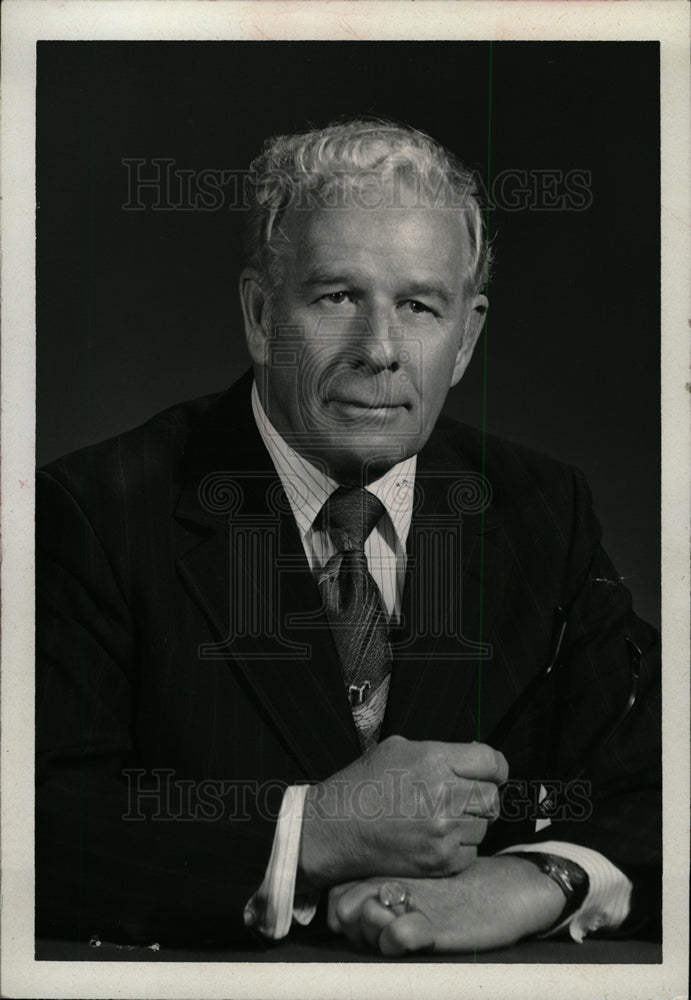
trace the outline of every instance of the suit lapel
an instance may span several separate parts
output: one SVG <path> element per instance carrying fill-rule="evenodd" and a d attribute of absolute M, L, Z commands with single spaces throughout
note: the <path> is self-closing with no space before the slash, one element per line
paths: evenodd
<path fill-rule="evenodd" d="M 412 739 L 453 741 L 477 739 L 477 702 L 483 673 L 494 657 L 490 639 L 509 569 L 504 563 L 500 520 L 490 502 L 491 491 L 471 465 L 459 460 L 458 449 L 446 443 L 443 432 L 435 432 L 419 458 L 415 486 L 420 502 L 413 519 L 407 545 L 408 561 L 401 625 L 394 633 L 394 661 L 390 693 L 381 736 L 398 733 Z"/>
<path fill-rule="evenodd" d="M 309 780 L 335 773 L 361 754 L 360 746 L 345 692 L 339 661 L 288 502 L 253 420 L 250 403 L 251 375 L 235 385 L 208 410 L 186 452 L 185 484 L 175 514 L 187 529 L 177 564 L 184 583 L 213 626 L 218 641 L 200 647 L 200 659 L 223 659 L 240 671 Z M 491 504 L 486 503 L 476 461 L 461 462 L 456 443 L 448 444 L 444 432 L 437 430 L 419 457 L 415 484 L 419 500 L 407 544 L 408 564 L 401 625 L 393 634 L 394 664 L 381 738 L 396 732 L 413 739 L 459 740 L 477 738 L 480 696 L 489 664 L 494 665 L 490 635 L 512 566 L 503 557 L 501 524 Z"/>
<path fill-rule="evenodd" d="M 199 647 L 200 659 L 226 659 L 239 669 L 310 780 L 335 773 L 360 754 L 359 742 L 345 692 L 339 661 L 288 501 L 254 423 L 249 398 L 252 378 L 244 378 L 210 408 L 188 450 L 185 485 L 175 516 L 194 528 L 178 561 L 179 571 L 190 593 L 211 622 L 219 639 Z"/>

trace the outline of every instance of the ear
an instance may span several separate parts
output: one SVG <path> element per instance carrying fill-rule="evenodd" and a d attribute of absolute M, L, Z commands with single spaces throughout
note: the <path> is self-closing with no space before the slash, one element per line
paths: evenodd
<path fill-rule="evenodd" d="M 483 295 L 477 295 L 471 299 L 468 304 L 464 330 L 456 359 L 451 381 L 451 387 L 455 386 L 461 379 L 471 360 L 478 339 L 484 325 L 486 314 L 489 306 L 488 299 Z"/>
<path fill-rule="evenodd" d="M 240 275 L 239 289 L 244 321 L 246 341 L 253 364 L 263 366 L 267 363 L 268 351 L 268 339 L 271 333 L 270 312 L 269 305 L 261 275 L 258 271 L 252 268 L 245 268 Z"/>

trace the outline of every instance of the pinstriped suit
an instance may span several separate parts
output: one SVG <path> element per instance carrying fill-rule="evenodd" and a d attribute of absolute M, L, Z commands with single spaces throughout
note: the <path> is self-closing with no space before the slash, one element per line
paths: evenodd
<path fill-rule="evenodd" d="M 243 906 L 263 877 L 284 786 L 329 776 L 360 754 L 335 650 L 291 513 L 251 416 L 249 375 L 221 396 L 177 406 L 132 432 L 54 463 L 38 477 L 37 875 L 39 927 L 42 933 L 220 941 L 243 938 Z M 501 819 L 490 828 L 482 853 L 534 839 L 566 840 L 599 850 L 633 878 L 637 901 L 629 925 L 655 906 L 660 864 L 658 655 L 656 634 L 632 614 L 629 597 L 602 550 L 587 487 L 578 472 L 442 418 L 418 459 L 419 501 L 408 538 L 408 567 L 400 626 L 393 635 L 394 663 L 382 737 L 396 732 L 412 739 L 489 742 L 504 716 L 549 658 L 557 604 L 568 609 L 568 622 L 558 670 L 542 683 L 500 745 L 515 779 L 568 779 L 577 772 L 584 754 L 625 704 L 628 691 L 627 634 L 645 651 L 638 704 L 586 773 L 593 786 L 593 815 L 573 813 L 535 835 L 531 820 Z M 162 806 L 161 795 L 132 797 L 131 790 L 165 787 L 164 770 L 178 783 Z M 490 486 L 484 499 L 463 492 L 480 472 Z M 450 614 L 441 625 L 433 617 L 443 588 Z M 249 599 L 255 618 L 242 618 Z M 445 554 L 434 546 L 449 538 Z"/>

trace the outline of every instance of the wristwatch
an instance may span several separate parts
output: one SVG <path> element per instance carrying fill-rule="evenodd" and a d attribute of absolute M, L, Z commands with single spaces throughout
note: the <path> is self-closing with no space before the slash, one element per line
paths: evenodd
<path fill-rule="evenodd" d="M 564 908 L 553 926 L 561 922 L 579 909 L 587 894 L 589 887 L 589 879 L 587 874 L 580 865 L 566 858 L 548 853 L 536 852 L 507 852 L 508 856 L 523 858 L 537 866 L 540 870 L 558 884 L 564 893 L 566 900 Z"/>

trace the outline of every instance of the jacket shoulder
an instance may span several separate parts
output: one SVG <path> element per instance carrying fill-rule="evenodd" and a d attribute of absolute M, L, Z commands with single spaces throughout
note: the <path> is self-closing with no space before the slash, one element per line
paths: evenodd
<path fill-rule="evenodd" d="M 575 536 L 587 541 L 601 538 L 601 528 L 594 513 L 592 495 L 584 475 L 578 468 L 522 445 L 444 417 L 437 425 L 444 441 L 443 451 L 448 455 L 458 455 L 459 467 L 482 477 L 484 494 L 489 500 L 488 513 L 502 522 L 508 531 L 533 544 L 551 539 L 561 548 L 570 546 Z"/>
<path fill-rule="evenodd" d="M 495 489 L 503 484 L 515 491 L 521 487 L 546 488 L 567 484 L 572 490 L 574 478 L 584 480 L 583 473 L 576 467 L 526 446 L 459 422 L 443 415 L 438 422 L 437 429 L 448 449 L 458 454 L 474 470 L 485 475 Z"/>
<path fill-rule="evenodd" d="M 54 460 L 39 469 L 39 479 L 47 477 L 56 481 L 76 497 L 126 495 L 131 496 L 163 486 L 167 488 L 180 478 L 185 448 L 190 436 L 206 412 L 222 394 L 216 393 L 176 404 L 154 415 L 141 425 L 93 445 L 87 446 Z"/>

